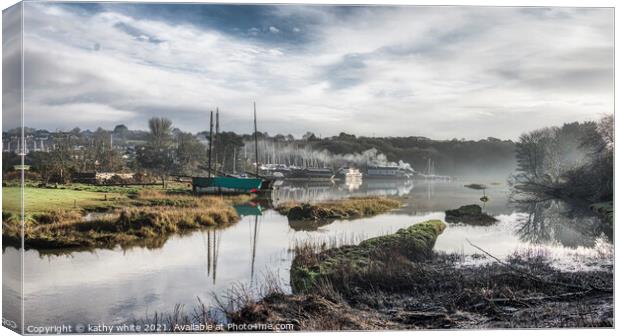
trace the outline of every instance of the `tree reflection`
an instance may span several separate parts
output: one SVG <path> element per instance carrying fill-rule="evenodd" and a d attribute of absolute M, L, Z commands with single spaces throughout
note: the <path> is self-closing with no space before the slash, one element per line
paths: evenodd
<path fill-rule="evenodd" d="M 529 198 L 513 201 L 517 211 L 523 214 L 518 221 L 517 233 L 522 241 L 539 244 L 558 244 L 568 247 L 576 247 L 580 246 L 591 247 L 595 245 L 597 239 L 603 234 L 612 241 L 612 234 L 606 230 L 601 220 L 587 209 L 571 205 L 561 200 L 555 199 L 545 199 Z"/>

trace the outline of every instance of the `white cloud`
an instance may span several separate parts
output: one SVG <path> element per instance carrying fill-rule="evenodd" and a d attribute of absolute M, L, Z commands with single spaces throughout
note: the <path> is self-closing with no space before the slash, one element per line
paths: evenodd
<path fill-rule="evenodd" d="M 121 121 L 133 127 L 145 128 L 148 116 L 167 115 L 179 127 L 193 131 L 205 130 L 207 112 L 218 105 L 222 111 L 223 127 L 237 131 L 250 132 L 251 101 L 257 100 L 262 130 L 272 133 L 302 133 L 308 130 L 327 135 L 343 132 L 371 135 L 422 135 L 436 138 L 485 137 L 514 138 L 524 131 L 542 126 L 576 120 L 590 120 L 613 111 L 613 11 L 605 9 L 539 9 L 455 7 L 376 7 L 361 9 L 350 15 L 338 15 L 328 7 L 281 6 L 274 15 L 289 20 L 301 15 L 317 24 L 293 28 L 294 33 L 307 34 L 309 40 L 303 44 L 287 45 L 261 40 L 258 27 L 247 30 L 251 38 L 243 39 L 211 29 L 151 19 L 137 19 L 111 10 L 85 17 L 47 3 L 27 5 L 26 50 L 26 67 L 33 70 L 26 74 L 26 112 L 36 127 L 110 127 Z M 92 104 L 93 113 L 74 118 L 38 118 L 45 113 L 69 115 L 61 110 L 76 111 L 76 104 Z M 273 33 L 281 31 L 274 25 L 267 29 Z M 286 34 L 272 34 L 274 39 Z"/>
<path fill-rule="evenodd" d="M 257 36 L 260 31 L 261 30 L 255 27 L 253 27 L 248 30 L 248 33 L 253 36 Z"/>

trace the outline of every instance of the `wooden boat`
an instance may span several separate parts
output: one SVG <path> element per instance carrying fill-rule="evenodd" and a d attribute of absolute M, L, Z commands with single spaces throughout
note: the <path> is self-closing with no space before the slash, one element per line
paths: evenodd
<path fill-rule="evenodd" d="M 193 177 L 192 180 L 193 191 L 196 192 L 219 193 L 253 193 L 257 192 L 261 189 L 262 179 L 256 178 L 247 178 L 225 177 L 215 176 L 217 177 Z"/>
<path fill-rule="evenodd" d="M 273 187 L 273 181 L 262 177 L 258 173 L 258 161 L 256 172 L 253 177 L 243 177 L 224 173 L 226 172 L 215 171 L 212 167 L 211 154 L 208 155 L 208 166 L 206 169 L 208 173 L 208 177 L 192 177 L 192 188 L 194 192 L 199 193 L 219 194 L 222 193 L 264 193 L 270 191 Z M 209 153 L 213 153 L 213 111 L 211 111 L 210 118 L 209 147 Z M 257 129 L 256 120 L 256 105 L 254 102 L 254 130 L 255 150 L 256 158 L 258 158 Z M 219 132 L 219 111 L 217 117 L 216 135 Z M 217 167 L 217 158 L 215 158 L 216 162 Z"/>

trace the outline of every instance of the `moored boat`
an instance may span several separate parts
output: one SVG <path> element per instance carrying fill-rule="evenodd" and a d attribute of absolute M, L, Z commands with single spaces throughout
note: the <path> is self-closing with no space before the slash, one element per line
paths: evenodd
<path fill-rule="evenodd" d="M 334 173 L 331 169 L 327 168 L 292 168 L 289 176 L 285 179 L 290 180 L 332 180 L 334 177 Z"/>
<path fill-rule="evenodd" d="M 336 177 L 341 178 L 339 179 L 351 180 L 362 179 L 363 175 L 360 171 L 359 169 L 350 167 L 343 167 L 338 170 Z"/>
<path fill-rule="evenodd" d="M 192 177 L 192 187 L 194 192 L 199 193 L 203 192 L 208 193 L 254 193 L 260 190 L 263 182 L 261 178 L 249 178 L 223 177 L 218 176 L 214 177 Z"/>
<path fill-rule="evenodd" d="M 397 166 L 390 166 L 370 165 L 366 167 L 366 171 L 363 178 L 370 179 L 407 179 L 412 178 L 412 174 Z"/>

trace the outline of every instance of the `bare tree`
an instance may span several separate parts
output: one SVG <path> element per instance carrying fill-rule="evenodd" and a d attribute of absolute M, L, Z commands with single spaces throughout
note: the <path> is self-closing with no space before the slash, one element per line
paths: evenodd
<path fill-rule="evenodd" d="M 146 145 L 138 150 L 137 155 L 137 159 L 140 166 L 150 171 L 161 178 L 164 189 L 166 186 L 166 179 L 174 168 L 174 155 L 172 145 L 172 123 L 169 119 L 163 118 L 151 118 L 149 121 L 149 131 L 148 141 Z"/>

